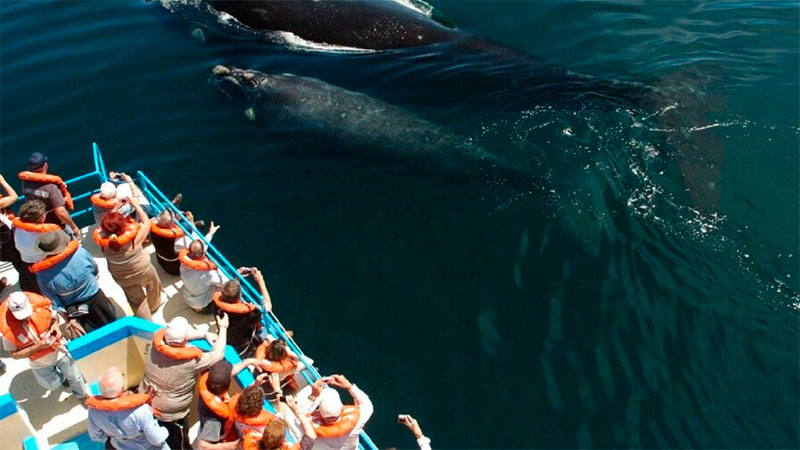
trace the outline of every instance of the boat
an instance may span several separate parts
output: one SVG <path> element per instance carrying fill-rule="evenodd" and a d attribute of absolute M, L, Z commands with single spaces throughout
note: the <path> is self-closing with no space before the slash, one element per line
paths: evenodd
<path fill-rule="evenodd" d="M 100 270 L 98 279 L 101 288 L 119 312 L 124 312 L 125 317 L 69 342 L 68 347 L 89 384 L 93 394 L 98 394 L 97 380 L 106 368 L 113 365 L 119 367 L 127 376 L 127 388 L 136 388 L 143 377 L 145 359 L 151 348 L 153 334 L 174 316 L 184 316 L 192 324 L 204 331 L 214 324 L 213 316 L 197 314 L 182 299 L 180 277 L 167 274 L 155 260 L 153 245 L 144 248 L 149 252 L 162 283 L 162 304 L 153 316 L 153 322 L 133 316 L 124 294 L 108 272 L 105 259 L 100 249 L 91 238 L 94 227 L 93 210 L 89 198 L 108 177 L 100 149 L 94 142 L 92 148 L 94 171 L 68 179 L 66 183 L 74 195 L 75 209 L 71 217 L 81 227 L 82 245 L 92 254 Z M 30 371 L 27 359 L 15 360 L 2 353 L 2 360 L 7 366 L 7 372 L 0 377 L 0 447 L 30 450 L 49 449 L 102 449 L 104 444 L 90 441 L 87 430 L 87 411 L 74 397 L 64 390 L 46 391 L 36 383 Z M 206 242 L 208 255 L 229 279 L 238 278 L 242 286 L 242 301 L 262 305 L 260 294 L 235 268 L 225 257 L 172 203 L 144 173 L 138 171 L 134 180 L 152 210 L 157 212 L 169 207 L 175 214 L 176 222 L 189 235 L 194 235 Z M 322 378 L 320 374 L 273 313 L 262 314 L 262 326 L 274 336 L 284 339 L 307 368 L 294 376 L 300 388 Z M 9 262 L 1 262 L 0 275 L 8 278 L 9 286 L 2 292 L 3 298 L 18 289 L 16 272 Z M 255 381 L 249 370 L 242 370 L 231 385 L 231 394 L 240 391 Z M 195 400 L 190 417 L 190 438 L 194 441 L 199 428 Z M 359 438 L 359 448 L 363 450 L 378 450 L 366 433 L 362 432 Z M 234 364 L 242 361 L 230 345 L 225 351 L 225 359 Z M 211 347 L 204 339 L 190 342 L 204 351 L 210 351 Z M 287 441 L 294 442 L 301 438 L 288 431 Z M 275 412 L 271 404 L 265 400 L 264 409 Z"/>

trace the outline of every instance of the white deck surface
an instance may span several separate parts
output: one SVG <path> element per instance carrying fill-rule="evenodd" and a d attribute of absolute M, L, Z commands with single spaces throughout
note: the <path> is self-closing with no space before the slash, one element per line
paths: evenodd
<path fill-rule="evenodd" d="M 62 388 L 55 391 L 47 391 L 37 384 L 30 370 L 28 359 L 16 360 L 9 357 L 0 346 L 0 357 L 7 366 L 7 374 L 0 376 L 0 393 L 10 392 L 18 402 L 22 416 L 37 432 L 38 438 L 46 438 L 51 445 L 72 437 L 87 417 L 87 412 L 71 394 L 69 388 Z M 175 316 L 182 315 L 199 329 L 205 331 L 214 326 L 213 315 L 199 315 L 186 305 L 180 292 L 181 282 L 179 277 L 167 274 L 156 261 L 154 246 L 150 245 L 146 248 L 162 282 L 162 305 L 153 317 L 154 322 L 164 324 Z M 107 264 L 100 249 L 90 237 L 94 226 L 83 228 L 82 246 L 92 254 L 99 267 L 99 283 L 101 288 L 116 307 L 119 315 L 133 315 L 121 288 L 115 283 L 107 269 Z M 9 262 L 0 262 L 0 277 L 7 277 L 9 285 L 0 293 L 0 298 L 5 299 L 11 292 L 19 290 L 17 273 Z M 6 444 L 17 447 L 16 443 L 0 443 L 0 448 L 7 448 Z M 86 380 L 91 384 L 94 380 Z M 189 435 L 194 437 L 195 431 Z"/>

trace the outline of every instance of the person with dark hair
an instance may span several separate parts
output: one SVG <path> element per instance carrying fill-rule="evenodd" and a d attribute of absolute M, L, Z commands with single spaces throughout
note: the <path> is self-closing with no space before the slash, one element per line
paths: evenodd
<path fill-rule="evenodd" d="M 306 367 L 297 355 L 291 350 L 286 342 L 282 339 L 275 339 L 268 335 L 266 340 L 260 344 L 256 351 L 255 357 L 263 361 L 259 366 L 269 373 L 275 373 L 280 377 L 281 387 L 290 389 L 290 393 L 294 393 L 298 388 L 293 375 L 305 369 Z"/>
<path fill-rule="evenodd" d="M 139 222 L 133 221 L 116 212 L 110 212 L 103 216 L 100 227 L 95 229 L 93 238 L 103 250 L 108 264 L 108 269 L 114 279 L 123 290 L 132 309 L 137 317 L 149 320 L 161 304 L 161 282 L 147 252 L 143 248 L 143 244 L 149 234 L 149 221 L 145 213 L 135 198 L 125 198 L 125 202 L 133 206 L 141 222 L 147 221 L 145 226 Z"/>
<path fill-rule="evenodd" d="M 0 188 L 3 188 L 0 192 L 0 261 L 10 262 L 18 273 L 21 273 L 25 266 L 20 258 L 19 252 L 16 248 L 13 238 L 11 212 L 9 208 L 18 201 L 18 196 L 14 189 L 10 186 L 0 173 Z M 4 277 L 0 279 L 0 292 L 4 289 L 8 280 Z"/>
<path fill-rule="evenodd" d="M 196 443 L 197 450 L 233 450 L 238 448 L 239 442 L 238 433 L 235 428 L 231 411 L 231 398 L 228 393 L 232 378 L 249 365 L 257 365 L 258 361 L 254 359 L 246 359 L 233 366 L 224 359 L 216 363 L 198 379 L 199 400 L 198 405 L 198 412 L 200 427 Z"/>
<path fill-rule="evenodd" d="M 37 237 L 34 245 L 35 250 L 45 255 L 45 259 L 32 266 L 32 271 L 36 272 L 37 280 L 42 293 L 52 301 L 58 312 L 68 320 L 68 328 L 79 329 L 79 333 L 92 331 L 117 319 L 116 311 L 97 283 L 98 267 L 90 253 L 78 245 L 77 241 L 72 241 L 63 230 L 42 233 Z M 75 325 L 75 321 L 79 324 L 80 328 Z"/>
<path fill-rule="evenodd" d="M 255 304 L 241 301 L 241 285 L 237 279 L 233 279 L 224 283 L 221 291 L 213 294 L 212 298 L 217 310 L 222 310 L 229 314 L 231 322 L 231 332 L 229 336 L 229 343 L 241 357 L 253 355 L 258 344 L 257 333 L 261 326 L 261 312 Z M 241 267 L 237 271 L 246 276 L 251 274 L 258 285 L 262 298 L 262 306 L 265 313 L 271 312 L 272 302 L 261 273 L 258 269 Z"/>
<path fill-rule="evenodd" d="M 234 425 L 241 435 L 251 432 L 256 432 L 261 433 L 266 425 L 276 417 L 273 414 L 263 409 L 265 395 L 260 386 L 252 385 L 243 390 L 233 401 L 234 405 L 233 411 Z"/>
<path fill-rule="evenodd" d="M 166 272 L 172 275 L 179 276 L 181 266 L 178 254 L 181 250 L 187 247 L 191 239 L 176 223 L 175 214 L 172 210 L 167 208 L 161 211 L 150 223 L 151 239 L 155 248 L 158 263 Z M 220 226 L 211 221 L 208 232 L 204 237 L 206 242 L 210 243 Z M 205 221 L 201 220 L 195 221 L 192 212 L 186 211 L 182 214 L 199 229 L 205 227 Z"/>
<path fill-rule="evenodd" d="M 21 289 L 28 292 L 41 293 L 34 273 L 30 271 L 30 265 L 44 259 L 44 255 L 34 250 L 34 242 L 38 235 L 47 231 L 61 230 L 59 225 L 44 223 L 45 218 L 46 206 L 43 201 L 35 199 L 27 202 L 20 207 L 18 216 L 12 220 L 14 244 L 19 254 L 24 267 L 19 273 L 19 283 Z"/>
<path fill-rule="evenodd" d="M 41 153 L 35 152 L 28 157 L 28 171 L 20 172 L 19 177 L 23 181 L 22 192 L 27 201 L 38 199 L 44 202 L 46 206 L 46 214 L 45 223 L 56 224 L 69 229 L 74 237 L 80 239 L 80 230 L 71 218 L 67 208 L 73 209 L 73 202 L 66 185 L 60 177 L 48 173 L 49 167 L 47 157 Z"/>
<path fill-rule="evenodd" d="M 246 434 L 243 440 L 243 450 L 279 450 L 286 447 L 285 438 L 288 423 L 277 417 L 265 427 L 262 434 L 254 432 Z M 298 450 L 310 450 L 313 446 L 317 436 L 310 419 L 307 415 L 303 413 L 293 397 L 286 397 L 286 404 L 300 422 L 303 429 L 303 435 L 299 443 Z"/>
<path fill-rule="evenodd" d="M 189 247 L 181 250 L 178 255 L 181 263 L 180 273 L 183 284 L 181 292 L 186 304 L 198 313 L 207 314 L 212 313 L 212 294 L 223 285 L 225 278 L 214 262 L 206 255 L 204 242 L 198 238 L 190 242 Z"/>

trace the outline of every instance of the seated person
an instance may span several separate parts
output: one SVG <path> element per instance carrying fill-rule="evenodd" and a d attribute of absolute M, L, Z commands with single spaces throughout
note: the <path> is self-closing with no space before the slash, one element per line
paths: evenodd
<path fill-rule="evenodd" d="M 43 295 L 51 299 L 56 310 L 68 319 L 68 327 L 76 328 L 72 321 L 77 321 L 86 333 L 116 320 L 117 316 L 115 308 L 99 287 L 96 277 L 98 273 L 98 267 L 90 253 L 73 240 L 63 231 L 48 231 L 37 236 L 34 245 L 36 251 L 41 252 L 45 259 L 32 265 L 31 270 L 36 273 L 37 281 Z"/>
<path fill-rule="evenodd" d="M 109 174 L 109 180 L 101 184 L 99 193 L 93 194 L 90 198 L 93 208 L 93 212 L 96 225 L 99 227 L 103 216 L 107 213 L 113 211 L 118 212 L 127 218 L 135 215 L 135 211 L 132 206 L 123 204 L 122 200 L 132 197 L 136 198 L 142 208 L 149 216 L 152 212 L 149 202 L 130 176 L 125 173 L 119 173 L 111 171 Z"/>
<path fill-rule="evenodd" d="M 224 311 L 229 315 L 231 325 L 228 337 L 228 342 L 237 352 L 242 357 L 251 356 L 255 351 L 257 338 L 257 333 L 261 326 L 261 312 L 255 304 L 243 302 L 241 298 L 241 286 L 237 278 L 224 283 L 220 292 L 215 292 L 212 297 L 216 309 Z M 243 274 L 252 273 L 259 287 L 263 301 L 262 305 L 265 312 L 271 311 L 272 305 L 271 300 L 260 271 L 256 269 L 252 270 L 242 267 L 238 271 Z"/>
<path fill-rule="evenodd" d="M 266 340 L 259 345 L 255 355 L 257 359 L 262 360 L 260 367 L 264 368 L 266 372 L 278 374 L 283 388 L 288 388 L 293 392 L 298 388 L 293 375 L 305 369 L 305 366 L 298 356 L 289 348 L 286 341 L 268 336 Z"/>
<path fill-rule="evenodd" d="M 198 239 L 191 242 L 188 248 L 182 249 L 178 254 L 181 265 L 180 272 L 183 283 L 181 290 L 184 300 L 192 309 L 199 313 L 208 314 L 212 313 L 212 294 L 220 288 L 225 279 L 213 261 L 206 255 L 204 243 Z"/>
<path fill-rule="evenodd" d="M 93 206 L 93 213 L 96 225 L 99 226 L 103 216 L 109 212 L 117 209 L 120 205 L 120 204 L 116 197 L 116 186 L 110 182 L 105 182 L 101 184 L 99 193 L 94 194 L 89 198 Z"/>

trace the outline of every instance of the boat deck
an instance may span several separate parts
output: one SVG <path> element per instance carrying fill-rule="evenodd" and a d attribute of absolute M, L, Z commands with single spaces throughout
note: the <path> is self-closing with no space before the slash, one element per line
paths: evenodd
<path fill-rule="evenodd" d="M 70 393 L 69 388 L 47 391 L 38 385 L 30 371 L 28 359 L 17 360 L 10 358 L 0 347 L 0 358 L 7 366 L 7 372 L 0 377 L 0 393 L 10 393 L 17 401 L 23 418 L 42 437 L 46 438 L 50 444 L 60 442 L 84 431 L 86 424 L 87 412 Z M 153 245 L 145 246 L 162 282 L 162 303 L 152 320 L 158 324 L 164 324 L 176 316 L 182 316 L 202 331 L 215 330 L 213 315 L 200 315 L 186 305 L 181 294 L 182 282 L 179 277 L 166 273 L 156 261 Z M 108 270 L 106 261 L 100 249 L 90 236 L 95 226 L 82 228 L 82 246 L 91 253 L 98 265 L 100 287 L 116 307 L 119 317 L 132 315 L 132 311 L 121 288 L 116 284 Z M 9 284 L 0 294 L 3 299 L 14 291 L 19 290 L 17 273 L 9 262 L 1 262 L 0 267 L 0 277 L 7 277 Z M 197 432 L 194 426 L 190 431 L 190 437 L 194 438 Z M 94 380 L 86 380 L 91 384 Z"/>

